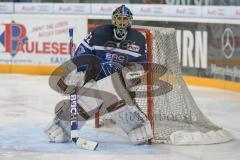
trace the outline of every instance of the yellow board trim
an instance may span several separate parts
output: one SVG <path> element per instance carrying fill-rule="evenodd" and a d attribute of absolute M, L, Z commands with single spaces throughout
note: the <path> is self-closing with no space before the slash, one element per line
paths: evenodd
<path fill-rule="evenodd" d="M 223 80 L 211 78 L 196 77 L 192 76 L 183 76 L 184 81 L 189 85 L 200 86 L 202 86 L 212 88 L 216 88 L 228 90 L 232 91 L 236 91 L 240 92 L 240 83 L 238 82 L 234 82 Z"/>
<path fill-rule="evenodd" d="M 183 76 L 184 81 L 188 84 L 191 85 L 198 86 L 202 86 L 212 88 L 216 88 L 228 90 L 232 91 L 236 91 L 240 92 L 240 83 L 222 80 L 211 78 L 206 78 L 190 76 Z M 56 66 L 47 66 L 29 65 L 1 65 L 0 63 L 0 73 L 15 73 L 24 74 L 43 75 L 49 75 L 58 67 Z"/>
<path fill-rule="evenodd" d="M 25 74 L 42 75 L 49 75 L 58 67 L 56 66 L 46 66 L 30 65 L 1 65 L 0 63 L 0 73 L 14 73 Z"/>

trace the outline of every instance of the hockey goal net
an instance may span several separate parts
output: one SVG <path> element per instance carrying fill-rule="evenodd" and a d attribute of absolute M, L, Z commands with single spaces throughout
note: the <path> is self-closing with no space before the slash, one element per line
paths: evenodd
<path fill-rule="evenodd" d="M 157 27 L 135 26 L 134 28 L 139 31 L 145 36 L 147 43 L 148 65 L 148 72 L 146 80 L 147 85 L 141 85 L 132 89 L 136 92 L 135 100 L 137 104 L 147 115 L 151 123 L 154 135 L 153 143 L 165 143 L 179 145 L 202 144 L 209 144 L 226 142 L 232 139 L 230 134 L 221 128 L 212 123 L 209 119 L 204 116 L 197 106 L 184 81 L 182 76 L 177 49 L 175 29 Z M 158 69 L 162 69 L 153 64 L 158 64 L 165 67 L 166 71 L 160 75 Z M 157 95 L 154 94 L 154 90 L 159 87 L 163 94 Z M 99 113 L 97 113 L 95 122 L 97 127 L 99 127 Z M 171 90 L 168 90 L 170 86 Z"/>

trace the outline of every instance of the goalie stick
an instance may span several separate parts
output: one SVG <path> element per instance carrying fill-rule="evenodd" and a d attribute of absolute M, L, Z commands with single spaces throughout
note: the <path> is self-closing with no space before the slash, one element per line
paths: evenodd
<path fill-rule="evenodd" d="M 74 93 L 70 95 L 70 110 L 71 116 L 70 121 L 71 127 L 70 125 L 71 131 L 71 138 L 72 142 L 76 144 L 78 147 L 89 150 L 95 150 L 98 144 L 97 142 L 87 140 L 79 137 L 78 121 L 77 116 L 78 112 L 77 107 L 77 92 L 76 89 Z M 71 59 L 74 55 L 73 50 L 73 28 L 70 28 L 69 31 L 70 44 L 69 45 L 69 53 L 71 57 Z"/>

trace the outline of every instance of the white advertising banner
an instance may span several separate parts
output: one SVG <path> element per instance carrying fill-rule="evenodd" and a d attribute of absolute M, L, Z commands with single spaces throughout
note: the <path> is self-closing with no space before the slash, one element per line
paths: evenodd
<path fill-rule="evenodd" d="M 232 19 L 240 19 L 240 6 L 211 6 L 189 5 L 177 5 L 145 4 L 126 4 L 126 6 L 130 8 L 134 15 L 135 16 L 139 16 L 168 17 L 172 17 L 201 18 Z M 0 3 L 0 13 L 11 13 L 16 14 L 20 13 L 25 14 L 54 14 L 58 15 L 61 14 L 84 15 L 91 15 L 95 16 L 100 15 L 111 15 L 114 9 L 121 5 L 118 3 Z"/>
<path fill-rule="evenodd" d="M 59 16 L 31 15 L 15 15 L 10 19 L 0 18 L 0 23 L 4 26 L 1 27 L 0 40 L 0 64 L 8 64 L 31 65 L 58 65 L 70 59 L 69 50 L 69 28 L 74 28 L 74 41 L 75 49 L 87 34 L 87 19 L 71 16 Z"/>
<path fill-rule="evenodd" d="M 91 4 L 91 13 L 94 15 L 112 15 L 113 10 L 120 6 L 120 4 L 114 3 L 116 4 L 103 3 L 99 4 L 98 3 L 94 4 Z M 130 5 L 129 6 L 127 5 L 125 6 L 129 7 Z"/>
<path fill-rule="evenodd" d="M 231 18 L 230 15 L 231 10 L 233 9 L 232 7 L 218 6 L 203 6 L 202 9 L 202 17 L 207 18 Z"/>
<path fill-rule="evenodd" d="M 14 11 L 14 3 L 0 3 L 0 13 L 13 13 Z"/>
<path fill-rule="evenodd" d="M 166 16 L 181 17 L 201 17 L 201 8 L 198 6 L 188 6 L 172 5 L 168 5 L 170 6 L 166 6 L 167 13 L 166 11 Z"/>
<path fill-rule="evenodd" d="M 90 14 L 91 10 L 90 4 L 84 3 L 72 4 L 74 3 L 55 3 L 54 6 L 53 12 L 57 14 Z"/>
<path fill-rule="evenodd" d="M 148 16 L 162 16 L 166 15 L 167 10 L 166 5 L 150 4 L 133 4 L 135 5 L 131 5 L 130 9 L 132 10 L 133 14 L 133 15 Z"/>
<path fill-rule="evenodd" d="M 15 13 L 26 13 L 43 14 L 48 14 L 53 12 L 53 3 L 14 3 L 15 7 Z"/>
<path fill-rule="evenodd" d="M 228 8 L 229 15 L 230 17 L 228 18 L 240 19 L 240 6 L 238 7 L 234 7 Z"/>

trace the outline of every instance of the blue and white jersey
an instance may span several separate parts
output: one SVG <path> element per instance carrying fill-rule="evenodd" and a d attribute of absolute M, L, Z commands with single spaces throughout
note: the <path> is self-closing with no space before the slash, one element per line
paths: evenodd
<path fill-rule="evenodd" d="M 115 72 L 120 70 L 124 67 L 127 62 L 147 62 L 146 47 L 146 41 L 144 36 L 139 32 L 133 29 L 129 29 L 127 36 L 124 40 L 120 41 L 115 38 L 112 25 L 105 25 L 96 28 L 91 32 L 89 34 L 79 46 L 76 51 L 75 55 L 72 61 L 78 66 L 78 70 L 82 71 L 87 69 L 87 67 L 93 66 L 97 64 L 91 64 L 79 66 L 77 61 L 81 60 L 82 56 L 87 55 L 93 55 L 97 57 L 100 69 L 96 75 L 96 80 L 101 79 Z"/>

